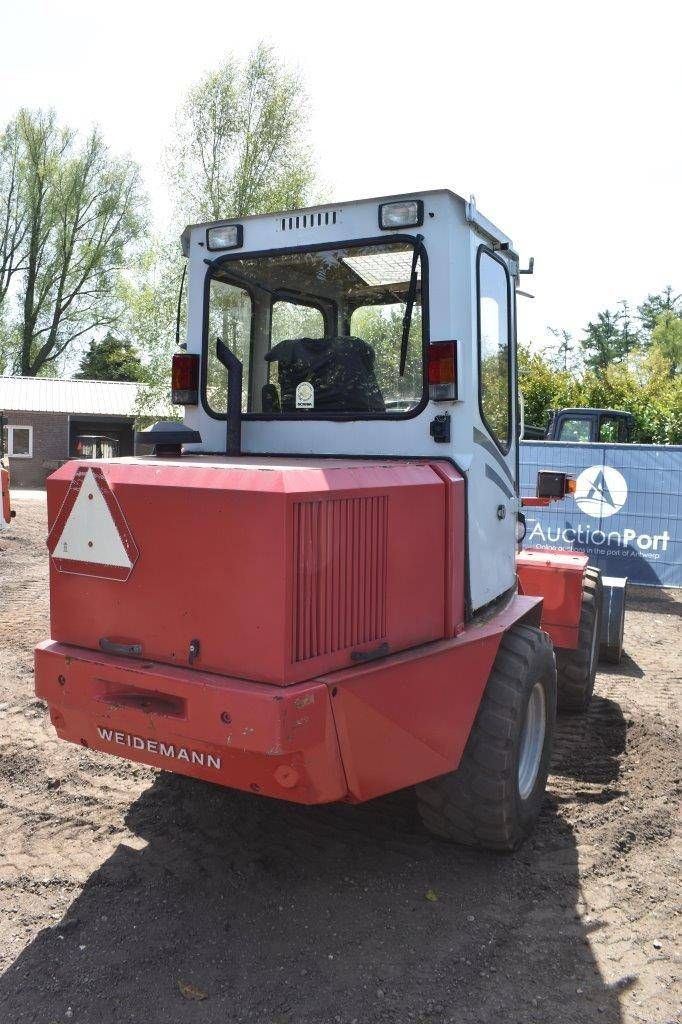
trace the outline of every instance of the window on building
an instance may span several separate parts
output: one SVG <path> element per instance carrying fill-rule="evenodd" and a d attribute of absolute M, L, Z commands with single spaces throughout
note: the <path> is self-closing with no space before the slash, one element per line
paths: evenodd
<path fill-rule="evenodd" d="M 15 458 L 31 458 L 33 455 L 33 426 L 7 425 L 3 428 L 4 438 L 4 449 L 9 456 Z"/>

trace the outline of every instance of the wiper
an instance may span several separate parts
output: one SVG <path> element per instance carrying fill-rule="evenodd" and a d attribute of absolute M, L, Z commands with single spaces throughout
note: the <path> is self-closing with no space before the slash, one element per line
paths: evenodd
<path fill-rule="evenodd" d="M 399 376 L 403 378 L 405 371 L 413 307 L 415 301 L 418 277 L 417 272 L 417 267 L 420 254 L 420 249 L 424 236 L 418 233 L 414 249 L 406 305 L 403 321 L 400 357 Z"/>

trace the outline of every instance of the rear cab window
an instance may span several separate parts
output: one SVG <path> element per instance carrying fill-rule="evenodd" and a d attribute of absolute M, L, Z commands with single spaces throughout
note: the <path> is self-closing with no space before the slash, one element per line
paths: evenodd
<path fill-rule="evenodd" d="M 424 356 L 426 340 L 426 258 L 422 247 L 407 236 L 366 243 L 354 243 L 225 258 L 212 263 L 207 275 L 202 400 L 210 415 L 222 419 L 227 413 L 227 374 L 215 355 L 217 339 L 222 340 L 243 363 L 242 413 L 246 416 L 305 418 L 398 416 L 414 414 L 425 402 Z M 407 340 L 405 370 L 401 376 L 400 365 L 404 334 Z"/>

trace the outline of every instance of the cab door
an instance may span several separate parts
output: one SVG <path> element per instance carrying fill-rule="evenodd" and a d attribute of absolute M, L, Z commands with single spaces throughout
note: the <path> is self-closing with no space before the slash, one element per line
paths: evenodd
<path fill-rule="evenodd" d="M 515 323 L 511 273 L 505 255 L 481 243 L 475 250 L 475 310 L 474 323 L 476 332 L 477 398 L 474 402 L 473 457 L 468 479 L 470 596 L 472 611 L 483 607 L 515 585 L 516 528 L 518 507 L 517 486 L 518 447 L 516 405 Z"/>

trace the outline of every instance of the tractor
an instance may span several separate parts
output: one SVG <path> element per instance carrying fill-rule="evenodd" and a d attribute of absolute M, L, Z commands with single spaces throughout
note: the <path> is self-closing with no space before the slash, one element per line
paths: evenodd
<path fill-rule="evenodd" d="M 161 423 L 137 435 L 151 456 L 68 461 L 48 479 L 51 637 L 35 650 L 36 692 L 46 703 L 59 738 L 220 785 L 298 803 L 363 802 L 413 785 L 425 827 L 446 840 L 502 851 L 516 849 L 533 828 L 544 798 L 557 711 L 584 712 L 592 696 L 599 644 L 601 581 L 582 553 L 523 550 L 524 507 L 563 499 L 573 484 L 563 473 L 541 472 L 535 496 L 518 497 L 519 408 L 517 386 L 515 293 L 522 270 L 511 240 L 466 200 L 446 189 L 189 225 L 181 235 L 187 274 L 187 330 L 172 363 L 172 402 L 184 407 L 184 421 Z"/>

